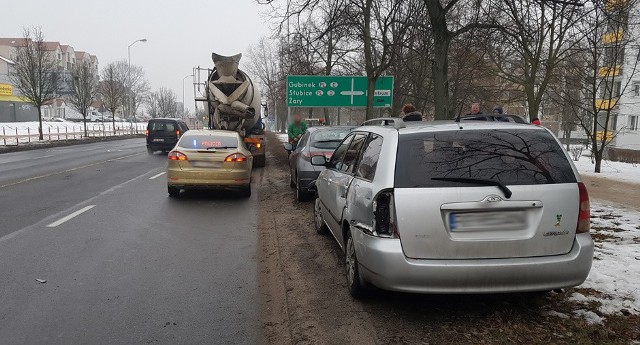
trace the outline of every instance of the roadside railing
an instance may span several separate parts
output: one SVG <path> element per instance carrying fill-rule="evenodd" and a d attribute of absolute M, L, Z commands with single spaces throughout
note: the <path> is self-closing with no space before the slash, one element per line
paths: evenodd
<path fill-rule="evenodd" d="M 132 127 L 127 123 L 116 123 L 115 132 L 111 124 L 93 123 L 87 125 L 87 138 L 102 137 L 108 137 L 130 135 L 145 134 L 146 123 L 134 123 Z M 0 145 L 7 146 L 16 146 L 22 144 L 28 144 L 34 142 L 39 142 L 39 134 L 37 128 L 6 125 L 0 127 Z M 43 139 L 47 141 L 72 140 L 80 140 L 85 138 L 83 125 L 66 126 L 62 125 L 49 125 L 43 127 Z"/>

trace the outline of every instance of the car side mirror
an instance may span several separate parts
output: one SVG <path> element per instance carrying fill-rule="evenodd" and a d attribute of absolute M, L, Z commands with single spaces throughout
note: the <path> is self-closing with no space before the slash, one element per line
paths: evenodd
<path fill-rule="evenodd" d="M 293 145 L 289 143 L 286 143 L 283 145 L 285 150 L 289 151 L 293 151 Z"/>
<path fill-rule="evenodd" d="M 326 166 L 327 162 L 327 160 L 325 156 L 323 155 L 320 155 L 316 156 L 312 156 L 311 159 L 311 164 L 314 166 Z"/>

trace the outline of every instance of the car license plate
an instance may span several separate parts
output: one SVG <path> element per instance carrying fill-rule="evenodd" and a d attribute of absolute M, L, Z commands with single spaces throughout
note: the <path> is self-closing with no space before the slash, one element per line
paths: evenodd
<path fill-rule="evenodd" d="M 162 138 L 157 138 L 152 140 L 155 142 L 164 142 L 164 139 Z"/>
<path fill-rule="evenodd" d="M 479 212 L 457 213 L 451 213 L 449 216 L 449 227 L 451 231 L 476 231 L 499 230 L 519 230 L 527 228 L 527 219 L 525 211 L 499 211 L 497 212 Z"/>
<path fill-rule="evenodd" d="M 217 168 L 221 167 L 221 163 L 219 162 L 213 162 L 199 161 L 195 161 L 191 163 L 194 167 L 203 168 Z"/>

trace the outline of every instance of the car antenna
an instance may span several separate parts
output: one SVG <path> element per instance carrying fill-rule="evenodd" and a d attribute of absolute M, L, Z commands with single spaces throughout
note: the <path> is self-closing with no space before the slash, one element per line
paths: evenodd
<path fill-rule="evenodd" d="M 460 123 L 461 118 L 461 114 L 459 113 L 456 118 L 455 121 L 458 124 L 459 128 L 459 129 L 463 129 L 462 125 Z"/>

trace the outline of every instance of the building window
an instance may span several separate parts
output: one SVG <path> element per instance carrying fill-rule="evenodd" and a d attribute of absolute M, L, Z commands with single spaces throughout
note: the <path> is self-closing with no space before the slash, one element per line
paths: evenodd
<path fill-rule="evenodd" d="M 634 83 L 632 87 L 633 87 L 633 96 L 637 97 L 640 96 L 640 83 Z"/>
<path fill-rule="evenodd" d="M 637 131 L 638 129 L 639 116 L 629 116 L 629 125 L 628 129 L 632 131 Z"/>

